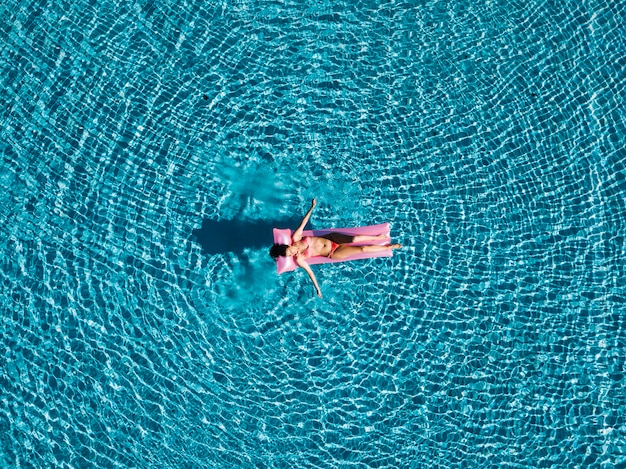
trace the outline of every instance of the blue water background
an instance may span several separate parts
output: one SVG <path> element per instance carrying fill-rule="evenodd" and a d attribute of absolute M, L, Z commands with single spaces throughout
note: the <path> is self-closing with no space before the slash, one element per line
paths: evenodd
<path fill-rule="evenodd" d="M 625 388 L 626 72 L 625 3 L 614 1 L 350 1 L 328 2 L 282 1 L 9 1 L 0 6 L 0 303 L 2 310 L 0 369 L 0 467 L 323 468 L 617 467 L 626 464 Z M 319 202 L 311 223 L 316 228 L 391 222 L 393 238 L 407 247 L 393 257 L 315 268 L 325 299 L 317 299 L 303 271 L 278 277 L 267 254 L 272 226 L 295 226 L 314 196 Z"/>

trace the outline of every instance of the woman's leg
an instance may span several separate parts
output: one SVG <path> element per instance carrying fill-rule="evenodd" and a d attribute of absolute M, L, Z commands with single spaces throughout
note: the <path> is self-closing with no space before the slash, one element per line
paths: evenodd
<path fill-rule="evenodd" d="M 380 234 L 378 235 L 358 235 L 354 237 L 353 242 L 354 243 L 360 243 L 372 241 L 378 241 L 390 238 L 387 234 Z"/>
<path fill-rule="evenodd" d="M 336 250 L 332 256 L 332 259 L 339 260 L 344 259 L 351 256 L 355 254 L 366 252 L 378 252 L 396 249 L 403 247 L 399 244 L 393 244 L 391 245 L 374 245 L 356 246 L 340 245 Z"/>
<path fill-rule="evenodd" d="M 338 244 L 360 243 L 374 241 L 379 241 L 390 238 L 387 234 L 374 235 L 358 235 L 354 236 L 348 235 L 341 233 L 333 232 L 321 237 L 328 239 Z"/>

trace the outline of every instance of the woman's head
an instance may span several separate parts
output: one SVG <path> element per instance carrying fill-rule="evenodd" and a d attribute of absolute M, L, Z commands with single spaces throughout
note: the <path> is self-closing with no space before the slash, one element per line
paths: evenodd
<path fill-rule="evenodd" d="M 274 244 L 270 249 L 270 256 L 276 259 L 279 257 L 285 257 L 287 254 L 287 250 L 289 246 L 284 244 Z"/>

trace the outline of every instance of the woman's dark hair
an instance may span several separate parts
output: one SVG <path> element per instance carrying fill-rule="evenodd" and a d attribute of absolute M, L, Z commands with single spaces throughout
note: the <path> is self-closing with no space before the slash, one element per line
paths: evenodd
<path fill-rule="evenodd" d="M 274 244 L 270 249 L 270 256 L 276 259 L 279 257 L 285 257 L 286 255 L 286 251 L 288 247 L 288 245 L 282 244 Z"/>

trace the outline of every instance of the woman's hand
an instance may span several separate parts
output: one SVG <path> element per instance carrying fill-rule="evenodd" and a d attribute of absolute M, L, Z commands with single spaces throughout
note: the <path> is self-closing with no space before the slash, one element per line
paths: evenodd
<path fill-rule="evenodd" d="M 316 206 L 317 202 L 316 198 L 315 197 L 312 201 L 311 206 L 311 208 L 314 208 Z"/>
<path fill-rule="evenodd" d="M 318 287 L 317 292 L 318 297 L 322 298 L 322 294 L 320 289 Z"/>

